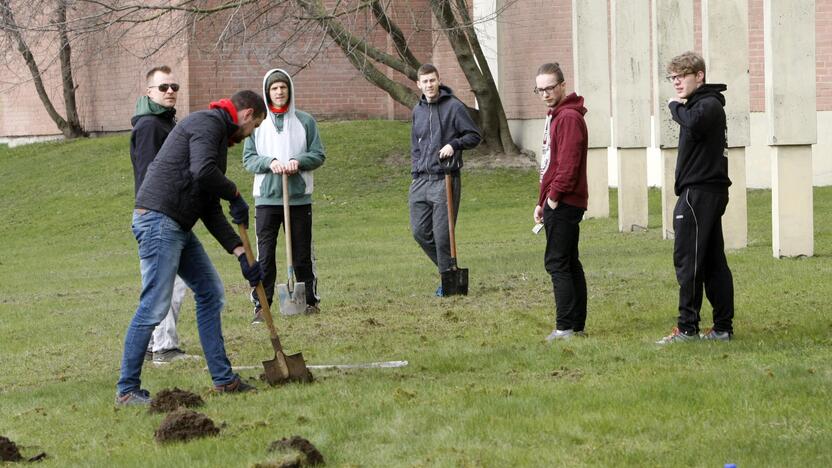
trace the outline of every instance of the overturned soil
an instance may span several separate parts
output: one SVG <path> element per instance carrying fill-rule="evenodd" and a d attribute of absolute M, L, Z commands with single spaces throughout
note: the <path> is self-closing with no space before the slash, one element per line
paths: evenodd
<path fill-rule="evenodd" d="M 318 449 L 308 440 L 299 436 L 294 436 L 275 441 L 270 444 L 268 451 L 286 455 L 277 466 L 284 468 L 322 465 L 325 463 L 322 455 Z"/>
<path fill-rule="evenodd" d="M 158 442 L 163 443 L 181 441 L 187 441 L 191 439 L 217 435 L 220 431 L 215 425 L 212 420 L 203 414 L 183 408 L 180 408 L 169 413 L 162 422 L 159 428 L 155 433 L 155 438 Z"/>
<path fill-rule="evenodd" d="M 194 393 L 174 387 L 173 389 L 166 389 L 159 391 L 153 399 L 148 411 L 151 413 L 164 413 L 169 412 L 181 407 L 191 408 L 203 406 L 204 402 L 200 396 Z"/>
<path fill-rule="evenodd" d="M 0 461 L 9 461 L 14 462 L 21 461 L 23 458 L 20 453 L 16 444 L 12 441 L 4 436 L 0 436 Z"/>

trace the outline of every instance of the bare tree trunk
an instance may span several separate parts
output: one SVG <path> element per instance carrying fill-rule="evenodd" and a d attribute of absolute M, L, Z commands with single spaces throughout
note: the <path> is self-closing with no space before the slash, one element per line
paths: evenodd
<path fill-rule="evenodd" d="M 58 5 L 56 22 L 58 29 L 60 41 L 60 58 L 62 85 L 64 99 L 67 118 L 66 119 L 67 128 L 61 129 L 66 138 L 75 138 L 88 136 L 88 134 L 81 125 L 77 110 L 76 97 L 76 87 L 73 79 L 71 63 L 71 46 L 68 38 L 66 18 L 67 18 L 66 4 L 66 0 L 59 0 Z"/>
<path fill-rule="evenodd" d="M 479 110 L 476 114 L 483 136 L 483 143 L 494 153 L 519 153 L 519 150 L 512 140 L 499 94 L 467 11 L 467 1 L 457 0 L 457 8 L 463 21 L 456 19 L 450 0 L 431 0 L 430 4 L 435 17 L 444 30 L 459 64 L 477 99 Z"/>
<path fill-rule="evenodd" d="M 66 138 L 75 138 L 86 135 L 78 122 L 77 111 L 75 104 L 74 87 L 70 89 L 71 99 L 67 101 L 67 77 L 71 86 L 72 82 L 71 70 L 67 71 L 70 66 L 68 40 L 66 44 L 66 52 L 62 47 L 61 54 L 61 62 L 65 101 L 68 112 L 72 111 L 75 121 L 70 123 L 60 115 L 55 108 L 45 88 L 40 70 L 30 48 L 18 28 L 9 0 L 0 0 L 0 28 L 11 41 L 15 43 L 29 70 L 38 95 L 48 114 Z M 61 0 L 58 11 L 58 20 L 63 23 L 65 29 L 66 15 L 65 3 Z M 62 46 L 66 37 L 65 30 L 61 37 Z"/>

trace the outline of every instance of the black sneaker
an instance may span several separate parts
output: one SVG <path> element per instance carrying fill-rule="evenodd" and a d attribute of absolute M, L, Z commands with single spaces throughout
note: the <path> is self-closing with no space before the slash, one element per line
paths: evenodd
<path fill-rule="evenodd" d="M 256 391 L 256 387 L 245 383 L 238 375 L 233 381 L 227 384 L 214 386 L 214 391 L 217 393 L 243 393 Z"/>

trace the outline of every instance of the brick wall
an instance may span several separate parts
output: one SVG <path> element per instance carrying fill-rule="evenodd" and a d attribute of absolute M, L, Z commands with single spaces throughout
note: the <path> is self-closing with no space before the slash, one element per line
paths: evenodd
<path fill-rule="evenodd" d="M 152 60 L 142 59 L 149 40 L 157 31 L 138 29 L 132 41 L 118 41 L 116 32 L 89 37 L 86 43 L 73 44 L 73 57 L 80 115 L 83 123 L 90 131 L 128 130 L 136 97 L 143 92 L 143 75 L 149 67 L 161 63 L 171 64 L 183 87 L 177 107 L 181 116 L 192 110 L 205 108 L 210 101 L 245 88 L 260 89 L 263 74 L 268 68 L 302 62 L 307 47 L 323 35 L 311 28 L 303 46 L 281 52 L 280 58 L 265 53 L 277 39 L 263 39 L 282 31 L 277 26 L 243 42 L 229 43 L 217 52 L 211 35 L 222 30 L 220 17 L 214 23 L 202 22 L 195 41 L 170 43 Z M 536 67 L 545 61 L 559 61 L 564 67 L 567 81 L 572 82 L 571 27 L 571 0 L 523 0 L 510 6 L 499 19 L 500 39 L 499 85 L 508 118 L 516 119 L 540 117 L 540 100 L 531 93 Z M 338 48 L 333 45 L 296 76 L 296 89 L 299 107 L 322 119 L 337 118 L 409 118 L 409 111 L 369 83 L 346 59 Z M 58 132 L 37 96 L 25 66 L 13 48 L 3 51 L 8 59 L 0 69 L 0 136 L 50 135 Z M 437 30 L 426 0 L 396 0 L 393 15 L 408 36 L 418 44 L 419 60 L 432 62 L 439 68 L 443 82 L 453 88 L 458 96 L 471 106 L 475 100 L 443 33 Z M 816 0 L 817 110 L 832 110 L 832 0 Z M 749 0 L 750 96 L 752 111 L 764 111 L 763 0 Z M 57 62 L 44 71 L 48 92 L 60 114 L 64 114 Z M 695 0 L 696 49 L 701 50 L 701 0 Z M 50 37 L 42 33 L 43 48 L 34 50 L 39 63 L 46 64 L 54 54 L 45 53 Z M 374 45 L 392 52 L 392 44 L 382 33 L 370 35 Z M 416 89 L 407 79 L 385 69 L 387 75 Z M 366 16 L 355 19 L 357 26 L 367 26 L 373 18 Z"/>

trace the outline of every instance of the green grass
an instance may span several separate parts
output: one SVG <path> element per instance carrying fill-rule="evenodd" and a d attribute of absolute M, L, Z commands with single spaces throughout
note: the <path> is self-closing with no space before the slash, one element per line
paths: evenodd
<path fill-rule="evenodd" d="M 411 365 L 402 369 L 317 372 L 314 385 L 264 386 L 254 395 L 213 396 L 202 363 L 181 363 L 144 370 L 143 384 L 153 392 L 176 386 L 202 394 L 208 404 L 201 410 L 223 427 L 219 437 L 166 446 L 155 443 L 152 435 L 163 417 L 135 409 L 112 408 L 124 332 L 137 304 L 140 281 L 135 243 L 129 229 L 133 195 L 127 136 L 0 150 L 0 433 L 21 445 L 25 456 L 46 450 L 50 457 L 41 466 L 247 466 L 270 459 L 265 450 L 271 441 L 297 434 L 312 440 L 331 466 L 719 466 L 730 461 L 743 466 L 832 465 L 832 322 L 828 306 L 832 268 L 832 188 L 815 188 L 815 258 L 776 260 L 771 255 L 770 191 L 749 191 L 749 248 L 728 254 L 736 287 L 736 339 L 731 343 L 699 343 L 659 349 L 652 343 L 673 326 L 677 291 L 672 264 L 672 243 L 660 239 L 659 192 L 650 191 L 650 229 L 644 233 L 618 234 L 615 218 L 583 221 L 581 251 L 589 286 L 589 338 L 549 347 L 542 341 L 554 325 L 551 284 L 542 264 L 544 237 L 530 234 L 537 182 L 535 170 L 468 170 L 463 177 L 463 199 L 458 228 L 460 264 L 471 270 L 470 296 L 441 299 L 431 297 L 438 281 L 434 270 L 410 236 L 406 204 L 409 170 L 388 156 L 407 154 L 409 127 L 399 122 L 324 123 L 321 128 L 329 159 L 316 174 L 315 234 L 323 312 L 311 317 L 278 318 L 278 328 L 288 352 L 303 351 L 308 363 L 345 363 L 406 359 Z M 234 365 L 253 365 L 272 356 L 265 328 L 249 326 L 250 307 L 236 261 L 225 253 L 201 226 L 196 229 L 225 282 L 228 302 L 224 317 L 226 345 Z M 179 330 L 188 352 L 199 352 L 192 299 L 186 299 Z M 239 166 L 239 148 L 233 148 L 230 175 L 247 192 L 252 179 Z M 703 326 L 709 326 L 710 308 L 705 306 Z M 259 371 L 241 371 L 248 378 Z"/>

